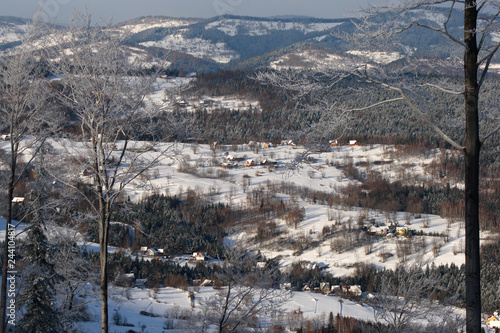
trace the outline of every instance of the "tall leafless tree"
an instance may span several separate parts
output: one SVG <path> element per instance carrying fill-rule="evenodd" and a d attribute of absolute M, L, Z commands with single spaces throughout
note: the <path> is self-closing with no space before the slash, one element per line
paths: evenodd
<path fill-rule="evenodd" d="M 151 121 L 156 111 L 155 105 L 145 100 L 157 79 L 157 73 L 153 69 L 146 75 L 146 69 L 136 64 L 129 56 L 125 42 L 127 35 L 106 24 L 98 25 L 93 23 L 90 15 L 77 13 L 71 26 L 67 29 L 55 31 L 52 35 L 53 53 L 47 55 L 53 65 L 52 69 L 61 79 L 52 83 L 53 90 L 60 102 L 68 107 L 79 127 L 62 141 L 65 160 L 71 160 L 76 164 L 73 169 L 59 168 L 54 175 L 66 186 L 80 195 L 89 207 L 88 216 L 99 224 L 101 317 L 101 332 L 108 332 L 108 246 L 110 219 L 116 203 L 125 192 L 126 186 L 143 174 L 163 156 L 162 152 L 156 154 L 149 143 L 137 141 L 138 137 L 148 137 Z M 83 190 L 80 186 L 82 172 L 89 177 L 82 182 L 90 183 L 91 192 Z"/>
<path fill-rule="evenodd" d="M 16 261 L 9 261 L 7 246 L 9 240 L 16 241 L 8 230 L 14 230 L 15 226 L 13 219 L 13 201 L 16 186 L 27 176 L 27 172 L 31 169 L 34 159 L 41 150 L 50 134 L 55 132 L 60 121 L 60 117 L 53 108 L 49 107 L 49 87 L 44 78 L 46 67 L 42 60 L 41 54 L 40 33 L 43 29 L 41 25 L 33 22 L 28 29 L 21 44 L 13 49 L 5 51 L 0 55 L 0 132 L 8 143 L 8 147 L 5 151 L 6 163 L 8 167 L 8 173 L 6 181 L 2 183 L 2 191 L 6 192 L 2 204 L 5 208 L 6 214 L 5 247 L 3 253 L 2 277 L 0 307 L 0 332 L 5 332 L 6 324 L 7 280 L 8 271 L 15 271 L 15 267 L 7 265 Z"/>
<path fill-rule="evenodd" d="M 480 93 L 486 79 L 491 62 L 500 47 L 500 43 L 493 37 L 499 30 L 500 4 L 496 1 L 484 0 L 480 1 L 470 0 L 461 1 L 449 0 L 419 0 L 417 1 L 402 1 L 399 7 L 374 8 L 369 14 L 404 12 L 417 10 L 436 12 L 444 5 L 448 6 L 447 14 L 439 25 L 426 24 L 415 20 L 407 24 L 397 20 L 382 28 L 371 30 L 372 24 L 364 24 L 360 26 L 368 35 L 389 38 L 413 27 L 426 29 L 442 35 L 449 41 L 459 47 L 464 59 L 454 65 L 462 64 L 464 81 L 461 89 L 450 89 L 446 86 L 428 85 L 429 89 L 436 89 L 447 94 L 463 96 L 465 125 L 463 143 L 454 140 L 425 115 L 425 111 L 418 107 L 418 103 L 410 98 L 407 89 L 387 83 L 372 76 L 369 71 L 356 71 L 358 76 L 392 91 L 399 95 L 393 101 L 403 101 L 431 128 L 443 139 L 463 154 L 465 165 L 465 178 L 466 262 L 465 266 L 466 274 L 466 332 L 481 332 L 480 248 L 479 199 L 480 152 L 482 145 L 500 129 L 499 119 L 489 119 L 493 126 L 487 131 L 480 132 Z M 449 29 L 449 21 L 458 10 L 463 16 L 463 36 L 452 34 Z M 483 101 L 482 114 L 486 115 L 487 107 Z"/>
<path fill-rule="evenodd" d="M 490 99 L 482 89 L 486 85 L 491 64 L 500 46 L 497 36 L 500 30 L 500 3 L 494 0 L 402 0 L 385 5 L 371 7 L 360 20 L 354 21 L 357 29 L 353 34 L 340 36 L 347 39 L 358 47 L 363 42 L 369 45 L 371 51 L 378 46 L 377 51 L 385 51 L 384 47 L 391 45 L 392 50 L 399 43 L 398 36 L 402 33 L 410 31 L 419 33 L 409 29 L 424 29 L 444 37 L 442 43 L 448 42 L 452 46 L 456 46 L 449 59 L 438 60 L 429 65 L 430 60 L 422 61 L 415 57 L 409 60 L 403 68 L 397 71 L 388 72 L 386 68 L 376 63 L 362 64 L 359 59 L 355 59 L 341 70 L 328 68 L 321 68 L 315 72 L 308 71 L 272 73 L 258 76 L 263 81 L 281 85 L 300 94 L 315 93 L 319 90 L 331 91 L 347 77 L 354 77 L 366 83 L 392 92 L 392 97 L 365 105 L 342 105 L 332 105 L 338 115 L 344 115 L 359 111 L 365 111 L 395 103 L 403 103 L 429 127 L 454 148 L 463 154 L 465 166 L 465 178 L 466 262 L 466 322 L 467 332 L 480 332 L 481 326 L 479 208 L 479 164 L 481 147 L 500 130 L 498 115 L 498 100 L 493 107 L 497 111 L 491 112 Z M 426 100 L 425 96 L 430 90 L 460 99 L 464 106 L 463 113 L 455 118 L 447 120 L 457 128 L 463 129 L 463 141 L 448 132 L 428 114 L 425 105 L 418 103 Z M 420 66 L 428 69 L 428 73 L 439 74 L 445 73 L 450 77 L 450 73 L 463 78 L 462 84 L 453 85 L 449 79 L 442 84 L 416 82 L 416 77 L 407 74 L 418 72 Z M 456 15 L 461 16 L 462 25 L 459 32 L 451 30 L 450 22 Z M 431 23 L 426 18 L 438 16 L 442 18 Z M 385 15 L 384 19 L 374 17 L 378 15 Z M 480 117 L 483 125 L 480 132 Z"/>
<path fill-rule="evenodd" d="M 439 282 L 435 276 L 430 276 L 426 275 L 420 266 L 401 265 L 393 272 L 389 271 L 380 278 L 378 294 L 373 303 L 375 321 L 385 323 L 389 327 L 388 332 L 406 332 L 429 331 L 434 329 L 434 327 L 442 327 L 444 331 L 456 332 L 463 328 L 464 318 L 453 312 L 452 307 L 446 307 L 432 300 L 432 294 L 439 289 Z M 448 320 L 453 317 L 452 323 Z"/>

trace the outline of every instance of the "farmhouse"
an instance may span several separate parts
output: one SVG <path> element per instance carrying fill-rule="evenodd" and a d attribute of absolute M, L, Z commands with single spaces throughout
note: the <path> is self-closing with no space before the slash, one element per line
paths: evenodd
<path fill-rule="evenodd" d="M 331 292 L 331 288 L 329 283 L 325 282 L 321 282 L 319 288 L 321 293 L 324 294 L 329 294 Z"/>
<path fill-rule="evenodd" d="M 500 317 L 497 311 L 492 315 L 494 316 L 489 317 L 487 321 L 487 326 L 490 328 L 500 328 Z"/>
<path fill-rule="evenodd" d="M 359 144 L 357 140 L 349 140 L 349 144 L 347 145 L 355 146 L 359 146 Z"/>
<path fill-rule="evenodd" d="M 296 146 L 296 145 L 293 140 L 282 140 L 281 143 L 281 145 Z"/>
<path fill-rule="evenodd" d="M 360 296 L 362 295 L 362 291 L 360 286 L 358 285 L 342 285 L 341 288 L 342 288 L 342 292 L 346 294 L 350 294 L 356 296 Z"/>
<path fill-rule="evenodd" d="M 197 261 L 207 261 L 210 259 L 206 256 L 205 252 L 198 251 L 193 253 L 193 259 Z"/>
<path fill-rule="evenodd" d="M 12 199 L 12 203 L 23 204 L 25 200 L 25 198 L 23 197 L 15 197 Z"/>
<path fill-rule="evenodd" d="M 238 163 L 236 162 L 232 163 L 222 163 L 222 168 L 233 169 L 231 168 L 236 168 L 238 165 Z"/>
<path fill-rule="evenodd" d="M 246 161 L 245 164 L 246 167 L 254 166 L 255 165 L 255 161 L 252 159 L 250 159 Z"/>

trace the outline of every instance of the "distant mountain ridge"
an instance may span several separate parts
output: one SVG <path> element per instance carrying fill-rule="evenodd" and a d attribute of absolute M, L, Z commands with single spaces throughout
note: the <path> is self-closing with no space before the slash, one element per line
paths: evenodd
<path fill-rule="evenodd" d="M 313 66 L 316 61 L 329 65 L 341 66 L 341 62 L 348 58 L 357 57 L 362 61 L 381 63 L 387 65 L 398 66 L 405 57 L 417 57 L 431 59 L 457 56 L 445 38 L 422 28 L 417 31 L 407 31 L 397 36 L 397 42 L 380 49 L 373 46 L 363 49 L 335 36 L 343 34 L 351 34 L 355 30 L 356 18 L 328 19 L 299 16 L 258 17 L 226 15 L 206 19 L 196 18 L 178 18 L 159 16 L 140 17 L 115 24 L 114 28 L 129 34 L 128 43 L 133 46 L 169 61 L 179 70 L 186 72 L 197 71 L 209 72 L 224 69 L 253 69 L 263 67 L 302 67 Z M 12 17 L 0 17 L 0 49 L 4 49 L 17 45 L 29 20 Z M 417 10 L 398 14 L 409 22 L 419 19 L 423 23 L 432 26 L 446 19 L 447 12 L 438 10 L 431 14 Z M 461 18 L 459 14 L 454 14 L 449 18 L 448 29 L 450 33 L 459 37 L 461 32 Z M 394 14 L 385 14 L 372 18 L 377 22 L 389 22 Z"/>

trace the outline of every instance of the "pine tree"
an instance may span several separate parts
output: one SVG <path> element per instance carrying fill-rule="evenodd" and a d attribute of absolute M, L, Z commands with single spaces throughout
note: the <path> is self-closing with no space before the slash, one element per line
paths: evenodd
<path fill-rule="evenodd" d="M 34 218 L 28 232 L 23 249 L 23 262 L 27 265 L 24 266 L 22 275 L 23 279 L 22 287 L 18 295 L 18 305 L 21 313 L 21 317 L 15 328 L 28 333 L 59 333 L 64 331 L 64 326 L 62 317 L 56 303 L 55 296 L 56 292 L 55 285 L 64 278 L 55 272 L 55 265 L 49 261 L 50 249 L 47 238 L 44 232 L 45 227 L 43 215 L 44 215 L 43 209 L 40 203 L 44 201 L 42 197 L 47 193 L 42 186 L 31 192 L 34 210 L 33 214 Z"/>
<path fill-rule="evenodd" d="M 24 288 L 19 292 L 18 299 L 18 304 L 21 309 L 22 315 L 17 326 L 21 328 L 25 332 L 47 332 L 63 332 L 61 317 L 56 305 L 55 296 L 55 284 L 62 278 L 55 273 L 54 265 L 48 262 L 49 247 L 47 243 L 47 239 L 43 232 L 42 226 L 40 221 L 33 223 L 27 236 L 24 252 L 25 257 L 24 260 L 29 263 L 25 268 L 23 273 L 24 279 Z"/>

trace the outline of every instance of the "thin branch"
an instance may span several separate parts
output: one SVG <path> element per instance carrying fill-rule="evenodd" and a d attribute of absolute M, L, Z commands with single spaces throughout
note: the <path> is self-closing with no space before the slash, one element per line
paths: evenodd
<path fill-rule="evenodd" d="M 354 111 L 365 111 L 382 105 L 399 101 L 403 101 L 406 100 L 402 97 L 397 97 L 399 98 L 390 99 L 382 101 L 369 105 L 365 107 L 360 108 L 356 108 L 345 110 L 343 110 L 349 112 Z"/>
<path fill-rule="evenodd" d="M 478 66 L 479 66 L 484 62 L 485 62 L 485 66 L 482 72 L 479 82 L 479 86 L 481 87 L 488 72 L 489 67 L 491 63 L 493 57 L 500 47 L 500 42 L 499 42 L 490 53 L 478 61 Z"/>
<path fill-rule="evenodd" d="M 396 92 L 400 94 L 402 98 L 410 108 L 430 127 L 440 136 L 447 142 L 455 148 L 461 151 L 464 151 L 464 147 L 463 147 L 449 137 L 424 114 L 407 96 L 402 89 L 392 86 L 382 82 L 377 81 L 370 77 L 363 73 L 362 77 L 370 82 L 377 84 L 385 88 Z"/>
<path fill-rule="evenodd" d="M 485 144 L 483 143 L 495 134 L 500 131 L 500 125 L 497 126 L 497 127 L 483 138 L 483 140 L 481 140 L 481 144 Z"/>
<path fill-rule="evenodd" d="M 421 86 L 425 86 L 434 88 L 446 93 L 448 93 L 454 95 L 463 95 L 463 92 L 454 91 L 446 89 L 437 85 L 428 83 L 424 83 L 426 84 L 422 84 Z"/>

